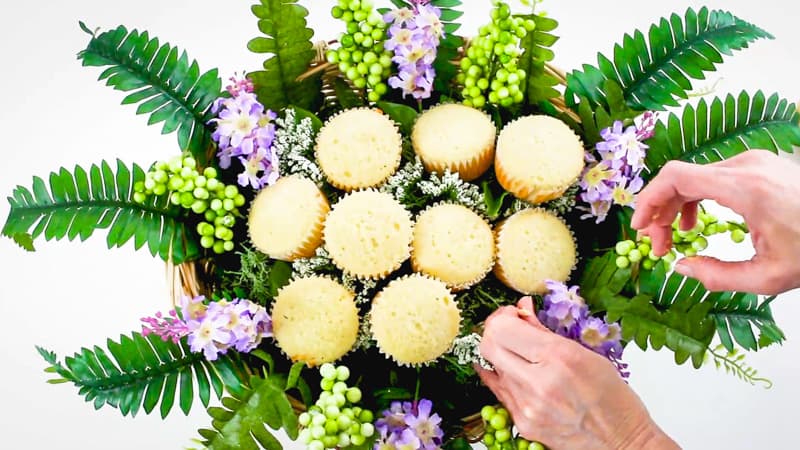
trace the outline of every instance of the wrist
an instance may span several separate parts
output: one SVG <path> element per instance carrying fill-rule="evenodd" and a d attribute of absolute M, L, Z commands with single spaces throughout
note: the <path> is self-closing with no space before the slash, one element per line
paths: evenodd
<path fill-rule="evenodd" d="M 618 450 L 638 450 L 642 449 L 655 450 L 671 450 L 680 449 L 680 447 L 653 422 L 650 421 L 637 427 L 625 436 L 621 436 L 621 441 L 614 448 Z"/>

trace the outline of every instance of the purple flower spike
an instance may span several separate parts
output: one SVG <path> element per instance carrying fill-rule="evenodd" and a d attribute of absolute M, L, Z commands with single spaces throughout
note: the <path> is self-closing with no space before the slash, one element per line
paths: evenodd
<path fill-rule="evenodd" d="M 393 10 L 384 16 L 384 20 L 391 25 L 388 30 L 389 38 L 384 44 L 384 48 L 394 53 L 392 60 L 397 64 L 399 72 L 387 81 L 392 88 L 401 90 L 404 97 L 410 95 L 419 100 L 431 97 L 435 72 L 432 65 L 436 58 L 440 39 L 444 33 L 443 25 L 440 19 L 441 12 L 439 8 L 429 5 L 427 1 L 413 1 L 413 9 L 405 8 Z"/>
<path fill-rule="evenodd" d="M 612 205 L 635 207 L 635 196 L 642 188 L 644 184 L 641 174 L 645 166 L 646 151 L 648 147 L 642 141 L 651 137 L 655 126 L 655 114 L 647 112 L 638 121 L 638 125 L 624 128 L 622 121 L 615 121 L 611 127 L 603 129 L 600 133 L 603 141 L 597 143 L 595 148 L 600 158 L 599 162 L 592 154 L 587 154 L 586 160 L 590 163 L 584 171 L 579 184 L 582 190 L 580 197 L 589 206 L 581 208 L 589 212 L 583 218 L 595 217 L 597 223 L 604 221 Z"/>

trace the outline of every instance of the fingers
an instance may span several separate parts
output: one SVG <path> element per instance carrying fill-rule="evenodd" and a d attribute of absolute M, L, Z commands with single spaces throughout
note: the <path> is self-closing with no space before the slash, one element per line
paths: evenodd
<path fill-rule="evenodd" d="M 516 361 L 510 361 L 505 353 L 509 353 L 521 361 L 528 363 L 537 363 L 541 360 L 542 348 L 548 346 L 552 336 L 550 332 L 540 325 L 536 327 L 531 325 L 527 320 L 537 320 L 532 316 L 526 319 L 515 316 L 504 315 L 495 317 L 492 322 L 484 329 L 483 338 L 481 342 L 481 352 L 486 359 L 490 361 L 493 365 L 504 364 L 504 368 L 516 367 Z"/>
<path fill-rule="evenodd" d="M 536 315 L 535 308 L 532 297 L 528 296 L 524 296 L 517 304 L 518 312 L 518 316 L 526 322 L 531 325 L 542 330 L 548 330 L 544 326 L 538 319 Z"/>
<path fill-rule="evenodd" d="M 735 180 L 731 177 L 727 168 L 716 164 L 710 164 L 704 166 L 682 162 L 672 161 L 664 166 L 659 174 L 638 194 L 636 202 L 637 206 L 631 224 L 633 228 L 641 230 L 655 223 L 662 226 L 670 225 L 684 204 L 705 199 L 712 199 L 724 206 L 737 210 L 740 202 L 735 194 L 736 188 Z"/>
<path fill-rule="evenodd" d="M 685 276 L 697 279 L 710 291 L 735 291 L 769 295 L 780 292 L 783 287 L 778 279 L 770 274 L 781 272 L 773 269 L 768 263 L 759 261 L 757 257 L 749 261 L 733 262 L 722 261 L 711 257 L 699 256 L 680 260 L 675 267 L 675 271 Z"/>
<path fill-rule="evenodd" d="M 698 215 L 698 201 L 692 201 L 694 202 L 689 202 L 683 205 L 681 212 L 681 216 L 680 229 L 684 231 L 688 231 L 692 229 L 697 223 Z"/>

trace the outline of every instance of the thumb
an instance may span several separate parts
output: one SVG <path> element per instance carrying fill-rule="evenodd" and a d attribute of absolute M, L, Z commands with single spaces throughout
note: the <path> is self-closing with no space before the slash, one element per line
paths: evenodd
<path fill-rule="evenodd" d="M 520 299 L 517 304 L 517 315 L 524 320 L 529 324 L 541 329 L 545 330 L 546 329 L 537 318 L 534 305 L 533 300 L 531 296 L 525 296 Z"/>
<path fill-rule="evenodd" d="M 674 271 L 687 277 L 693 278 L 701 282 L 708 291 L 735 291 L 755 293 L 761 293 L 767 289 L 763 277 L 766 270 L 754 260 L 732 262 L 722 261 L 713 257 L 701 256 L 683 258 L 677 262 Z"/>

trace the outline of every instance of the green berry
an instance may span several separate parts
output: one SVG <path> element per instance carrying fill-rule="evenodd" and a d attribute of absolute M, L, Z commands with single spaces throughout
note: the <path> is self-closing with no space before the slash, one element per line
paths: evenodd
<path fill-rule="evenodd" d="M 618 256 L 615 261 L 616 262 L 616 266 L 620 269 L 624 269 L 629 267 L 630 265 L 630 260 L 625 256 Z"/>
<path fill-rule="evenodd" d="M 363 423 L 370 423 L 372 422 L 374 418 L 373 413 L 369 410 L 365 410 L 360 411 L 362 412 L 359 415 L 359 420 Z"/>
<path fill-rule="evenodd" d="M 501 430 L 506 428 L 507 422 L 507 418 L 499 414 L 495 414 L 489 421 L 489 425 L 496 430 Z"/>
<path fill-rule="evenodd" d="M 495 439 L 493 434 L 485 433 L 482 440 L 485 445 L 490 446 L 495 443 Z"/>
<path fill-rule="evenodd" d="M 655 265 L 655 261 L 651 259 L 645 259 L 642 263 L 642 268 L 645 270 L 651 270 L 653 269 Z"/>
<path fill-rule="evenodd" d="M 335 382 L 333 379 L 327 378 L 323 378 L 320 382 L 320 386 L 323 391 L 331 391 Z"/>
<path fill-rule="evenodd" d="M 691 246 L 697 251 L 699 252 L 705 250 L 708 246 L 708 242 L 704 237 L 700 236 L 696 240 L 692 242 Z"/>
<path fill-rule="evenodd" d="M 638 248 L 639 252 L 643 255 L 647 255 L 649 254 L 651 250 L 651 246 L 649 244 L 641 243 L 643 244 L 639 244 Z"/>
<path fill-rule="evenodd" d="M 326 422 L 324 427 L 327 435 L 331 435 L 338 434 L 339 430 L 338 421 L 334 418 L 338 416 L 327 416 L 330 418 Z M 337 412 L 338 414 L 338 407 Z"/>
<path fill-rule="evenodd" d="M 216 241 L 213 246 L 213 250 L 216 254 L 220 254 L 224 253 L 224 243 L 221 241 Z"/>
<path fill-rule="evenodd" d="M 481 416 L 484 421 L 489 422 L 492 418 L 497 413 L 496 409 L 493 406 L 489 405 L 485 405 L 481 410 Z"/>
<path fill-rule="evenodd" d="M 307 412 L 302 412 L 298 417 L 298 422 L 301 426 L 306 427 L 311 423 L 311 417 L 309 413 Z"/>
<path fill-rule="evenodd" d="M 743 230 L 739 229 L 735 229 L 731 232 L 730 236 L 731 240 L 735 243 L 742 243 L 745 239 L 745 233 Z"/>
<path fill-rule="evenodd" d="M 374 434 L 375 428 L 374 430 L 374 426 L 372 423 L 366 422 L 367 423 L 362 423 L 360 431 L 362 436 L 366 437 L 370 437 Z"/>
<path fill-rule="evenodd" d="M 528 450 L 546 450 L 546 449 L 541 443 L 535 442 L 531 442 L 529 447 Z"/>
<path fill-rule="evenodd" d="M 509 430 L 505 428 L 501 428 L 503 429 L 498 429 L 495 433 L 495 438 L 497 442 L 502 443 L 510 440 L 511 436 L 511 434 Z"/>
<path fill-rule="evenodd" d="M 230 239 L 229 239 L 224 242 L 223 243 L 223 249 L 227 252 L 233 251 L 233 250 L 235 246 L 234 242 Z"/>
<path fill-rule="evenodd" d="M 366 441 L 365 437 L 361 435 L 352 435 L 350 439 L 351 439 L 351 445 L 355 446 L 359 446 L 363 445 Z"/>
<path fill-rule="evenodd" d="M 517 438 L 516 440 L 517 446 L 517 450 L 528 450 L 530 446 L 530 442 L 525 439 L 521 438 Z"/>
<path fill-rule="evenodd" d="M 353 387 L 348 389 L 345 395 L 348 402 L 353 403 L 357 403 L 361 400 L 362 396 L 361 390 L 356 387 Z"/>
<path fill-rule="evenodd" d="M 627 256 L 631 263 L 636 263 L 642 260 L 642 253 L 638 250 L 640 249 L 632 249 Z"/>
<path fill-rule="evenodd" d="M 336 367 L 330 363 L 326 363 L 321 366 L 319 370 L 320 374 L 323 378 L 328 379 L 335 380 L 337 372 Z"/>
<path fill-rule="evenodd" d="M 629 240 L 621 241 L 616 244 L 615 249 L 616 253 L 620 256 L 624 256 L 628 255 L 633 248 L 634 242 Z"/>
<path fill-rule="evenodd" d="M 212 248 L 214 246 L 215 240 L 213 236 L 208 236 L 206 235 L 201 237 L 200 242 L 201 247 L 208 249 Z"/>
<path fill-rule="evenodd" d="M 338 366 L 336 369 L 336 379 L 342 382 L 346 381 L 350 376 L 350 371 L 348 367 L 344 366 Z"/>
<path fill-rule="evenodd" d="M 333 394 L 340 393 L 338 394 L 343 394 L 347 391 L 348 387 L 347 386 L 344 382 L 338 381 L 336 381 L 332 389 Z"/>

